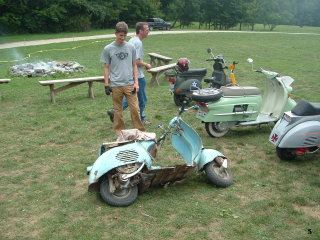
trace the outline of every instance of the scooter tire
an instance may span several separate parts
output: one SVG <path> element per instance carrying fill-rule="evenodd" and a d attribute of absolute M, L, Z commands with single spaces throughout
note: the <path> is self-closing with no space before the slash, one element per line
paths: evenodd
<path fill-rule="evenodd" d="M 210 135 L 209 136 L 218 138 L 223 136 L 227 134 L 229 130 L 229 127 L 221 127 L 222 124 L 228 124 L 224 122 L 206 122 L 205 125 L 206 132 Z"/>
<path fill-rule="evenodd" d="M 230 186 L 233 182 L 233 176 L 231 170 L 228 168 L 222 168 L 214 161 L 213 161 L 206 164 L 204 169 L 207 176 L 212 183 L 218 187 L 220 187 L 224 188 Z"/>
<path fill-rule="evenodd" d="M 100 194 L 103 200 L 108 204 L 112 206 L 119 207 L 125 207 L 131 205 L 136 199 L 138 195 L 138 187 L 137 185 L 131 186 L 123 190 L 112 193 L 110 192 L 109 181 L 107 176 L 105 176 L 101 182 L 100 185 Z"/>
<path fill-rule="evenodd" d="M 282 148 L 277 147 L 276 150 L 278 156 L 281 160 L 286 161 L 290 161 L 294 160 L 297 156 L 297 154 L 293 151 L 296 149 Z"/>

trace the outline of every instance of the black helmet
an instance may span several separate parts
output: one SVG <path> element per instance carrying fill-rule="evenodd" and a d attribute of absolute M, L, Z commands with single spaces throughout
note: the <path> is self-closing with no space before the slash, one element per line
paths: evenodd
<path fill-rule="evenodd" d="M 189 63 L 190 63 L 189 59 L 185 58 L 180 58 L 177 63 L 177 64 L 181 70 L 182 71 L 188 71 L 189 67 Z"/>

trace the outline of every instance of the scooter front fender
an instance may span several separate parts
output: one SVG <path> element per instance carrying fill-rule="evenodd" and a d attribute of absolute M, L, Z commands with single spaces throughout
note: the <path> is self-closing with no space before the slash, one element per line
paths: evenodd
<path fill-rule="evenodd" d="M 213 161 L 216 157 L 221 157 L 226 158 L 222 153 L 216 150 L 212 149 L 203 149 L 200 155 L 199 161 L 198 164 L 198 170 L 200 170 L 201 171 L 206 164 Z"/>
<path fill-rule="evenodd" d="M 123 165 L 132 164 L 140 162 L 141 163 L 145 162 L 148 168 L 152 165 L 152 158 L 142 144 L 138 142 L 129 144 L 113 148 L 105 152 L 101 155 L 99 157 L 92 166 L 88 167 L 87 170 L 89 173 L 89 183 L 90 185 L 99 181 L 100 177 L 112 169 Z"/>

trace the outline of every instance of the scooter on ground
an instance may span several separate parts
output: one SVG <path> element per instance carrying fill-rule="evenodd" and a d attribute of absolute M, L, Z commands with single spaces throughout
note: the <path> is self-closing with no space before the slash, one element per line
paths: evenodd
<path fill-rule="evenodd" d="M 317 152 L 320 148 L 320 103 L 316 103 L 302 100 L 290 111 L 284 113 L 284 114 L 274 127 L 269 137 L 269 141 L 276 146 L 276 150 L 278 157 L 282 160 L 294 160 L 297 156 L 305 154 L 312 154 Z"/>
<path fill-rule="evenodd" d="M 125 137 L 123 142 L 103 143 L 99 150 L 99 157 L 92 166 L 87 167 L 87 172 L 89 176 L 89 185 L 88 190 L 92 192 L 100 192 L 101 197 L 107 204 L 120 207 L 129 205 L 133 203 L 137 197 L 138 191 L 142 192 L 151 187 L 156 186 L 183 179 L 194 171 L 195 168 L 200 171 L 204 171 L 211 182 L 218 187 L 226 187 L 232 184 L 233 178 L 231 171 L 229 167 L 227 158 L 217 150 L 204 148 L 200 137 L 181 117 L 182 113 L 192 108 L 185 109 L 185 103 L 184 101 L 178 115 L 170 121 L 167 129 L 163 128 L 163 135 L 156 140 L 154 133 L 145 133 L 135 129 L 135 133 Z M 168 135 L 171 135 L 171 141 L 173 146 L 182 157 L 185 163 L 169 167 L 162 167 L 153 165 L 153 160 L 156 158 L 157 148 L 165 140 Z M 124 132 L 130 130 L 123 130 Z"/>
<path fill-rule="evenodd" d="M 199 108 L 196 117 L 205 123 L 205 128 L 208 134 L 212 137 L 221 137 L 227 134 L 230 128 L 236 126 L 249 126 L 266 124 L 278 121 L 284 112 L 292 109 L 297 104 L 291 97 L 292 88 L 291 85 L 294 79 L 288 76 L 280 76 L 278 73 L 269 71 L 263 69 L 259 70 L 253 70 L 253 64 L 251 69 L 256 72 L 264 74 L 267 78 L 265 91 L 262 97 L 259 88 L 249 86 L 245 87 L 237 86 L 225 87 L 221 87 L 221 89 L 199 89 L 192 92 L 192 99 L 198 102 Z M 253 59 L 248 59 L 248 62 L 252 63 Z"/>

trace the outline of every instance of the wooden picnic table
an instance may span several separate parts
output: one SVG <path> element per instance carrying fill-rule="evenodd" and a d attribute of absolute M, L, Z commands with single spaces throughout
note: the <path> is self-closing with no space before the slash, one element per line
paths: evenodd
<path fill-rule="evenodd" d="M 93 77 L 75 78 L 71 79 L 53 80 L 49 80 L 39 81 L 39 83 L 43 86 L 49 86 L 50 88 L 50 98 L 52 103 L 55 103 L 55 96 L 58 92 L 77 86 L 83 83 L 88 83 L 89 88 L 88 91 L 88 97 L 93 99 L 94 95 L 92 85 L 93 87 L 93 82 L 104 82 L 104 76 L 95 76 L 97 77 Z M 58 88 L 54 88 L 56 84 L 66 84 Z"/>
<path fill-rule="evenodd" d="M 172 59 L 173 58 L 168 57 L 155 53 L 148 53 L 148 54 L 150 57 L 150 62 L 151 66 L 156 67 L 154 66 L 158 67 L 164 65 L 168 65 Z"/>
<path fill-rule="evenodd" d="M 171 69 L 175 68 L 176 64 L 177 63 L 173 63 L 171 64 L 160 66 L 147 70 L 147 72 L 151 73 L 152 77 L 151 80 L 151 84 L 154 84 L 156 82 L 159 87 L 159 83 L 158 79 L 161 74 L 166 71 L 170 69 Z"/>

